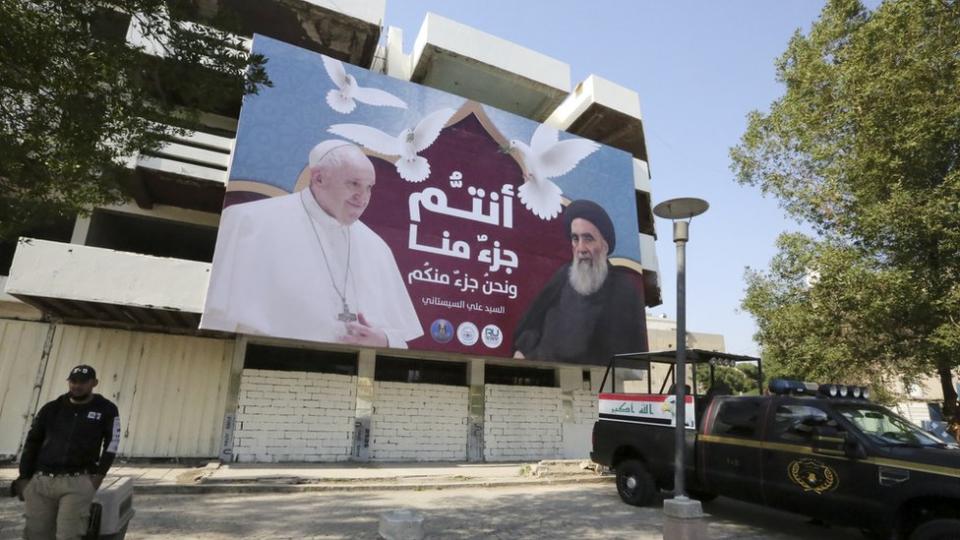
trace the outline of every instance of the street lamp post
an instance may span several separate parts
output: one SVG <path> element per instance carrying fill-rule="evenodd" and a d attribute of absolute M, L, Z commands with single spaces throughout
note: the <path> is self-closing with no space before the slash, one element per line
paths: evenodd
<path fill-rule="evenodd" d="M 692 217 L 702 214 L 710 207 L 705 200 L 694 198 L 678 198 L 660 202 L 653 210 L 658 217 L 673 220 L 673 239 L 676 245 L 677 273 L 677 309 L 675 387 L 675 455 L 674 500 L 687 501 L 684 482 L 685 478 L 684 450 L 685 446 L 685 424 L 686 406 L 685 402 L 686 356 L 685 257 L 685 249 L 689 236 L 689 224 Z"/>

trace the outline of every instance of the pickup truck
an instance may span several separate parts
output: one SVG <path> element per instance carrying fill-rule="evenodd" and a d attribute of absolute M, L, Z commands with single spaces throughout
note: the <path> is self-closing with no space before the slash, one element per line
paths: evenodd
<path fill-rule="evenodd" d="M 784 380 L 771 381 L 768 395 L 740 396 L 722 395 L 712 383 L 713 365 L 748 359 L 727 354 L 693 350 L 687 352 L 694 373 L 710 365 L 712 391 L 686 397 L 684 465 L 686 490 L 691 497 L 707 500 L 720 495 L 801 514 L 832 524 L 858 527 L 870 538 L 925 540 L 960 540 L 960 451 L 956 444 L 929 434 L 882 406 L 868 401 L 866 388 L 837 385 L 821 385 Z M 674 481 L 674 395 L 661 393 L 599 393 L 599 419 L 593 427 L 592 460 L 615 471 L 617 491 L 625 503 L 643 506 L 654 502 L 660 490 L 672 490 Z M 630 358 L 635 361 L 672 363 L 673 350 L 659 353 L 639 353 Z M 607 370 L 615 373 L 616 356 Z"/>

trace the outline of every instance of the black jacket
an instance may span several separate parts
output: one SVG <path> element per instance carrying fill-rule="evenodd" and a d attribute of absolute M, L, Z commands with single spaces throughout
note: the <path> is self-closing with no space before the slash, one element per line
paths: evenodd
<path fill-rule="evenodd" d="M 584 329 L 578 351 L 554 350 L 550 357 L 540 358 L 543 349 L 552 350 L 551 344 L 540 344 L 544 333 L 544 325 L 548 312 L 557 306 L 564 288 L 568 286 L 569 262 L 556 272 L 527 310 L 514 332 L 513 350 L 522 352 L 527 359 L 582 363 L 605 365 L 613 354 L 647 351 L 644 308 L 642 292 L 625 272 L 608 264 L 608 275 L 600 290 L 585 298 L 586 302 L 599 308 L 599 315 L 591 329 Z"/>
<path fill-rule="evenodd" d="M 53 473 L 72 473 L 105 474 L 110 467 L 116 454 L 121 434 L 120 421 L 117 406 L 97 393 L 87 404 L 72 404 L 67 393 L 43 406 L 35 417 L 25 442 L 20 462 L 19 478 L 30 478 L 38 471 Z"/>

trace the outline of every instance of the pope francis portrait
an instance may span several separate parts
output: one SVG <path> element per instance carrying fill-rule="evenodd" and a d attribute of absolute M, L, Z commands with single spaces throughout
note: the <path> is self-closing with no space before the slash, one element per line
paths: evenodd
<path fill-rule="evenodd" d="M 381 347 L 406 348 L 408 342 L 424 334 L 391 250 L 385 242 L 360 220 L 371 198 L 376 181 L 374 166 L 358 147 L 345 141 L 329 140 L 316 145 L 309 153 L 310 186 L 296 193 L 227 207 L 222 215 L 201 328 L 294 339 Z"/>

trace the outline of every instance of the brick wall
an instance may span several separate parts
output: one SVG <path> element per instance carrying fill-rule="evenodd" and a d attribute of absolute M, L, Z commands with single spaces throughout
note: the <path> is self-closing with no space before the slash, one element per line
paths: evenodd
<path fill-rule="evenodd" d="M 562 443 L 562 429 L 561 390 L 557 388 L 495 385 L 487 384 L 485 389 L 484 452 L 486 461 L 532 460 L 560 458 Z"/>
<path fill-rule="evenodd" d="M 370 459 L 380 461 L 462 461 L 466 459 L 468 403 L 468 387 L 376 381 L 374 385 L 374 411 L 371 421 Z"/>
<path fill-rule="evenodd" d="M 356 377 L 321 373 L 291 372 L 245 369 L 242 374 L 234 440 L 234 454 L 239 462 L 310 461 L 341 461 L 350 458 L 356 397 Z"/>
<path fill-rule="evenodd" d="M 589 424 L 592 430 L 592 426 L 598 419 L 598 402 L 597 395 L 591 391 L 583 390 L 576 390 L 572 392 L 573 402 L 573 422 L 577 424 Z"/>

